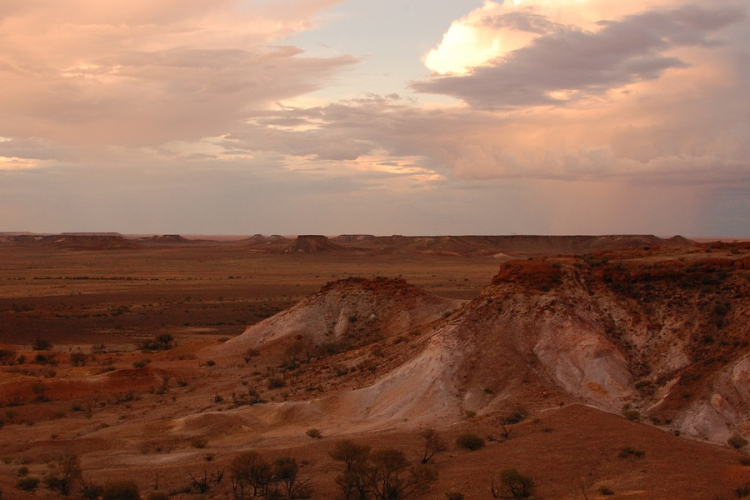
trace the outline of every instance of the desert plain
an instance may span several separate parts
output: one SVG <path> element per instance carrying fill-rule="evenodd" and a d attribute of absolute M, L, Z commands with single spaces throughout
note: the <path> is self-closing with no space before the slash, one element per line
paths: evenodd
<path fill-rule="evenodd" d="M 750 455 L 746 455 L 750 402 L 750 243 L 704 242 L 647 236 L 571 237 L 373 237 L 367 235 L 233 238 L 96 235 L 5 235 L 0 238 L 0 478 L 3 498 L 84 498 L 81 485 L 133 481 L 144 498 L 253 498 L 252 491 L 240 492 L 232 476 L 233 460 L 251 450 L 269 462 L 291 457 L 298 466 L 295 491 L 275 485 L 278 496 L 318 499 L 345 498 L 344 463 L 332 457 L 345 439 L 376 452 L 397 449 L 410 464 L 397 471 L 405 483 L 426 460 L 431 475 L 422 488 L 386 498 L 490 499 L 503 471 L 512 469 L 533 480 L 534 499 L 725 499 L 750 496 Z M 54 484 L 62 456 L 74 456 L 81 468 L 66 493 Z M 431 459 L 424 460 L 427 431 L 436 433 L 444 446 Z M 481 438 L 482 446 L 466 446 L 466 435 Z M 20 487 L 28 477 L 40 480 L 35 488 Z M 515 493 L 499 488 L 494 495 L 513 498 Z"/>

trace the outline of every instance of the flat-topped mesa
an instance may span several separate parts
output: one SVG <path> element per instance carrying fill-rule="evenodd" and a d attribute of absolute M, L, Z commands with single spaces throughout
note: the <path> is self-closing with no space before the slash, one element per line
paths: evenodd
<path fill-rule="evenodd" d="M 299 235 L 295 241 L 288 247 L 284 251 L 284 253 L 295 253 L 310 254 L 322 252 L 345 251 L 345 248 L 334 243 L 325 236 L 321 235 Z"/>
<path fill-rule="evenodd" d="M 104 236 L 96 235 L 61 235 L 57 236 L 51 236 L 45 237 L 45 244 L 50 246 L 74 250 L 101 250 L 124 249 L 130 249 L 139 248 L 138 244 L 121 236 L 112 236 L 108 235 Z"/>
<path fill-rule="evenodd" d="M 24 234 L 5 236 L 0 239 L 0 243 L 17 246 L 34 247 L 43 247 L 56 248 L 70 250 L 105 250 L 128 249 L 139 248 L 139 244 L 132 240 L 128 239 L 117 233 L 64 233 L 62 234 Z"/>

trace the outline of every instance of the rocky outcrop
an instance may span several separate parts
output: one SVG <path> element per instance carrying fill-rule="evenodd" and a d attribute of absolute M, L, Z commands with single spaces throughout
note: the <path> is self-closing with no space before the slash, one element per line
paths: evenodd
<path fill-rule="evenodd" d="M 493 414 L 519 405 L 538 410 L 561 403 L 585 403 L 617 414 L 629 408 L 630 414 L 684 434 L 723 443 L 733 433 L 748 433 L 750 419 L 750 275 L 735 264 L 746 256 L 705 258 L 701 255 L 649 258 L 630 250 L 585 256 L 510 261 L 502 264 L 496 276 L 477 298 L 466 304 L 430 295 L 397 279 L 351 279 L 335 282 L 281 314 L 248 328 L 244 334 L 214 349 L 211 356 L 241 355 L 248 348 L 264 348 L 287 339 L 309 339 L 313 344 L 342 343 L 355 354 L 338 362 L 352 367 L 369 359 L 370 351 L 357 348 L 409 332 L 411 341 L 408 350 L 384 371 L 364 385 L 341 386 L 305 408 L 335 407 L 336 415 L 372 428 L 384 428 L 408 421 L 411 425 L 463 418 L 464 413 Z"/>
<path fill-rule="evenodd" d="M 283 251 L 286 253 L 290 253 L 313 254 L 323 252 L 329 252 L 344 251 L 345 248 L 332 242 L 325 236 L 319 235 L 299 235 L 293 243 Z"/>
<path fill-rule="evenodd" d="M 440 297 L 430 294 L 399 279 L 363 279 L 351 278 L 330 283 L 315 294 L 303 300 L 291 308 L 248 328 L 245 332 L 215 349 L 215 356 L 244 353 L 247 348 L 260 348 L 287 338 L 299 338 L 308 340 L 316 345 L 328 343 L 341 343 L 348 347 L 358 346 L 403 333 L 435 321 L 463 305 L 464 301 Z"/>

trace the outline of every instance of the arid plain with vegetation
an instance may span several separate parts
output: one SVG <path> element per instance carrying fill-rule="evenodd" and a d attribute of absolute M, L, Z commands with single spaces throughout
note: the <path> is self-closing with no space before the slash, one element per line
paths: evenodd
<path fill-rule="evenodd" d="M 750 244 L 636 236 L 578 237 L 375 237 L 366 235 L 226 238 L 159 236 L 4 234 L 0 236 L 0 480 L 1 498 L 139 498 L 207 499 L 296 498 L 365 500 L 518 498 L 563 499 L 710 499 L 750 497 L 750 455 L 746 455 L 750 402 Z"/>

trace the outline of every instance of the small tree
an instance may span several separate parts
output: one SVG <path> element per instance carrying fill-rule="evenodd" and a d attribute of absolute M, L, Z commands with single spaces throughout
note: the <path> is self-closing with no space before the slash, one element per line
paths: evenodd
<path fill-rule="evenodd" d="M 429 463 L 434 456 L 447 450 L 447 445 L 440 435 L 433 428 L 428 428 L 423 430 L 420 434 L 424 441 L 423 456 L 421 462 L 423 464 Z"/>
<path fill-rule="evenodd" d="M 32 384 L 31 388 L 35 395 L 35 400 L 41 402 L 47 401 L 48 399 L 46 395 L 47 390 L 47 386 L 41 381 L 37 381 Z"/>
<path fill-rule="evenodd" d="M 402 483 L 401 473 L 409 464 L 403 452 L 391 448 L 374 451 L 371 456 L 373 477 L 372 482 L 373 490 L 375 497 L 379 500 L 390 500 L 394 498 L 398 498 L 398 492 Z"/>
<path fill-rule="evenodd" d="M 436 474 L 433 469 L 424 465 L 409 468 L 409 463 L 403 452 L 389 447 L 372 453 L 370 457 L 372 465 L 370 475 L 371 490 L 377 500 L 404 500 L 409 499 L 428 489 L 431 484 L 436 480 Z"/>
<path fill-rule="evenodd" d="M 82 471 L 79 457 L 74 452 L 66 452 L 56 456 L 50 464 L 52 470 L 44 479 L 45 485 L 50 489 L 59 491 L 62 495 L 67 496 L 69 495 L 75 482 L 80 480 Z"/>
<path fill-rule="evenodd" d="M 334 450 L 329 454 L 334 460 L 344 462 L 347 470 L 354 470 L 362 468 L 366 465 L 369 458 L 370 451 L 370 447 L 366 445 L 359 445 L 350 440 L 342 440 L 335 443 Z"/>
<path fill-rule="evenodd" d="M 200 476 L 196 477 L 192 475 L 192 473 L 188 473 L 192 481 L 192 487 L 200 494 L 206 493 L 210 489 L 210 485 L 211 479 L 207 470 L 204 469 L 202 479 Z"/>
<path fill-rule="evenodd" d="M 369 463 L 370 447 L 365 445 L 359 445 L 350 440 L 343 440 L 336 443 L 334 449 L 330 454 L 333 459 L 344 463 L 346 467 L 344 471 L 336 477 L 335 481 L 343 493 L 345 500 L 365 500 L 368 496 L 370 468 Z"/>
<path fill-rule="evenodd" d="M 330 457 L 346 464 L 346 468 L 336 479 L 336 484 L 340 487 L 345 500 L 367 500 L 373 498 L 377 500 L 408 500 L 414 498 L 427 490 L 436 479 L 436 472 L 430 467 L 422 464 L 412 467 L 402 451 L 391 448 L 382 449 L 371 452 L 368 446 L 356 444 L 349 440 L 338 441 Z"/>
<path fill-rule="evenodd" d="M 491 486 L 491 493 L 494 498 L 507 497 L 509 496 L 515 499 L 527 498 L 532 495 L 534 486 L 533 480 L 529 477 L 521 474 L 515 469 L 505 469 L 500 472 L 499 479 L 499 486 L 493 478 Z"/>
<path fill-rule="evenodd" d="M 236 456 L 232 461 L 230 465 L 230 476 L 233 492 L 236 498 L 240 500 L 244 499 L 250 488 L 253 488 L 253 496 L 264 496 L 268 494 L 270 484 L 273 477 L 273 472 L 270 464 L 263 459 L 260 454 L 254 451 L 247 451 Z"/>
<path fill-rule="evenodd" d="M 299 336 L 296 340 L 285 349 L 284 358 L 282 364 L 284 368 L 291 370 L 295 369 L 299 364 L 305 362 L 309 363 L 315 355 L 316 347 L 310 338 Z"/>
<path fill-rule="evenodd" d="M 273 467 L 273 474 L 274 480 L 278 482 L 281 486 L 281 492 L 284 498 L 288 500 L 305 497 L 307 493 L 306 482 L 299 482 L 299 467 L 295 459 L 290 457 L 283 457 L 276 460 Z"/>

